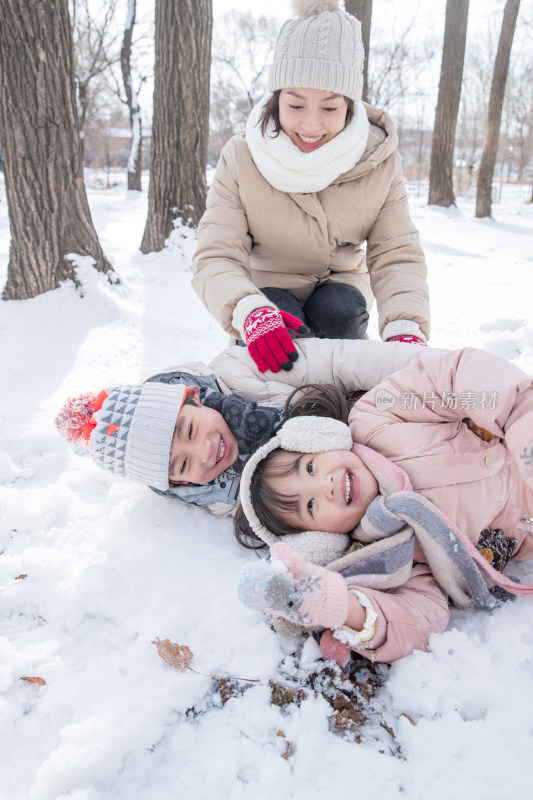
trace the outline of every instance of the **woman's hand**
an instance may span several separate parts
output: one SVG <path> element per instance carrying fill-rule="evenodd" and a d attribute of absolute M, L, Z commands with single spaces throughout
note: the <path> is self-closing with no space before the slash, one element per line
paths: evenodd
<path fill-rule="evenodd" d="M 266 306 L 255 309 L 247 316 L 244 325 L 244 334 L 248 351 L 262 373 L 267 371 L 278 372 L 282 369 L 289 372 L 292 368 L 292 363 L 297 360 L 298 354 L 289 334 L 288 329 L 300 334 L 309 333 L 307 326 L 298 318 L 288 313 L 271 306 Z"/>

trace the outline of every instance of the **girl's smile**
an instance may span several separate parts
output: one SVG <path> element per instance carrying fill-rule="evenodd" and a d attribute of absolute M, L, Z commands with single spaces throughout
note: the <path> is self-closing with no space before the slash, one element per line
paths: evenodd
<path fill-rule="evenodd" d="M 293 464 L 292 470 L 284 470 L 282 475 L 264 478 L 272 490 L 285 498 L 297 501 L 295 508 L 278 508 L 276 514 L 282 522 L 296 529 L 326 531 L 338 533 L 348 533 L 358 525 L 368 506 L 378 493 L 378 486 L 375 477 L 357 455 L 351 451 L 337 450 L 314 454 L 300 454 L 281 451 L 269 461 L 276 469 Z"/>

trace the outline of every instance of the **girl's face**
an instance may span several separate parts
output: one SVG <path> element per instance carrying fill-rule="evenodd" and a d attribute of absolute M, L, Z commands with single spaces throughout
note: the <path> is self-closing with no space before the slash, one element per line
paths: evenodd
<path fill-rule="evenodd" d="M 339 134 L 344 128 L 346 123 L 347 103 L 346 99 L 341 95 L 327 91 L 306 88 L 282 89 L 279 99 L 279 118 L 282 129 L 300 151 L 306 153 L 314 151 Z"/>
<path fill-rule="evenodd" d="M 316 454 L 300 454 L 281 451 L 272 458 L 271 464 L 294 463 L 294 470 L 282 476 L 265 478 L 266 482 L 273 491 L 291 499 L 297 499 L 297 510 L 276 509 L 276 518 L 296 529 L 324 531 L 346 534 L 357 526 L 370 503 L 378 494 L 378 486 L 375 477 L 355 453 L 345 450 L 337 450 Z"/>

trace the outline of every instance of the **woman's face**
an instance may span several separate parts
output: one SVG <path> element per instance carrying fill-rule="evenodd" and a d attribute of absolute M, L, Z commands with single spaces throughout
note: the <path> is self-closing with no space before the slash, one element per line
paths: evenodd
<path fill-rule="evenodd" d="M 308 153 L 316 150 L 335 137 L 344 129 L 346 122 L 347 102 L 344 96 L 327 91 L 305 88 L 281 89 L 279 100 L 279 116 L 282 129 L 301 152 Z"/>
<path fill-rule="evenodd" d="M 289 474 L 265 479 L 271 489 L 287 498 L 298 500 L 297 511 L 276 509 L 275 514 L 278 519 L 296 529 L 348 533 L 358 525 L 368 506 L 378 493 L 378 486 L 375 477 L 356 454 L 348 450 L 336 450 L 315 454 L 300 454 L 281 451 L 272 458 L 270 464 L 295 464 Z"/>

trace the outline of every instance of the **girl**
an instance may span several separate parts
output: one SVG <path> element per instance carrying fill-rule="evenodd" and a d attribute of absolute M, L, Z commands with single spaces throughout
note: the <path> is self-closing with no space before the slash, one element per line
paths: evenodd
<path fill-rule="evenodd" d="M 533 594 L 533 586 L 520 586 L 499 573 L 510 559 L 533 559 L 533 380 L 515 366 L 487 352 L 467 349 L 453 352 L 424 352 L 357 401 L 349 414 L 349 429 L 338 421 L 307 418 L 292 419 L 246 464 L 241 482 L 242 509 L 237 519 L 239 537 L 250 537 L 272 546 L 273 565 L 264 562 L 245 568 L 240 591 L 243 602 L 307 628 L 331 629 L 320 640 L 324 654 L 346 660 L 350 648 L 370 658 L 390 662 L 417 649 L 427 649 L 430 633 L 445 630 L 449 618 L 448 597 L 461 607 L 493 608 L 496 600 L 488 588 L 495 585 L 515 594 Z"/>
<path fill-rule="evenodd" d="M 320 338 L 364 338 L 373 293 L 378 301 L 380 336 L 385 340 L 403 339 L 423 344 L 429 335 L 429 306 L 425 259 L 409 213 L 394 125 L 387 113 L 361 103 L 364 55 L 359 20 L 340 9 L 339 0 L 300 0 L 293 5 L 297 18 L 287 21 L 279 33 L 269 77 L 269 94 L 252 110 L 245 134 L 233 137 L 223 149 L 207 199 L 207 208 L 198 228 L 198 245 L 193 260 L 193 287 L 210 312 L 229 334 L 244 341 L 261 371 L 289 370 L 297 355 L 287 329 L 302 332 L 302 321 Z"/>

